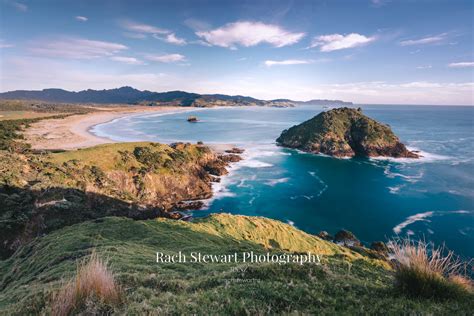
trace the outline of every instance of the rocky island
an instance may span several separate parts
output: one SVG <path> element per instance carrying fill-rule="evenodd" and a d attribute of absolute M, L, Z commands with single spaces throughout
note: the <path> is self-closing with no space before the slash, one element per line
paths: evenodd
<path fill-rule="evenodd" d="M 276 141 L 280 145 L 301 150 L 312 153 L 320 153 L 338 157 L 352 157 L 356 156 L 365 157 L 419 158 L 420 157 L 417 153 L 408 150 L 405 146 L 393 132 L 389 126 L 378 122 L 370 118 L 363 114 L 361 109 L 354 109 L 345 107 L 335 109 L 321 113 L 311 119 L 282 132 L 280 136 Z"/>

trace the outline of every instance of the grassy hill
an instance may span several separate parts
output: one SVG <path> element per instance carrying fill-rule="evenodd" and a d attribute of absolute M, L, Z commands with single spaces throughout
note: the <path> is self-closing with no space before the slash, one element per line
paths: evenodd
<path fill-rule="evenodd" d="M 108 216 L 124 216 L 136 219 L 154 218 L 160 216 L 172 216 L 174 211 L 186 207 L 181 204 L 191 200 L 205 199 L 212 196 L 211 178 L 206 169 L 217 166 L 223 169 L 227 164 L 206 146 L 187 144 L 176 144 L 172 146 L 146 142 L 136 143 L 110 144 L 84 149 L 59 153 L 39 154 L 27 153 L 23 154 L 0 150 L 0 231 L 0 257 L 8 256 L 17 248 L 35 236 L 69 225 L 96 218 Z"/>
<path fill-rule="evenodd" d="M 101 257 L 108 259 L 109 265 L 122 289 L 124 298 L 120 304 L 113 306 L 94 307 L 93 312 L 139 314 L 264 314 L 271 313 L 347 314 L 364 313 L 409 314 L 462 314 L 474 308 L 473 299 L 460 298 L 455 301 L 441 301 L 426 299 L 411 299 L 393 290 L 393 272 L 385 265 L 344 248 L 305 233 L 289 225 L 270 219 L 219 214 L 191 223 L 166 219 L 139 221 L 124 218 L 110 217 L 66 227 L 36 240 L 21 249 L 8 259 L 0 262 L 0 314 L 9 315 L 38 314 L 48 312 L 52 296 L 63 283 L 61 279 L 73 277 L 78 260 L 91 254 L 93 250 Z M 155 256 L 156 251 L 172 254 L 179 250 L 186 252 L 197 251 L 207 254 L 225 254 L 252 250 L 257 253 L 290 251 L 295 252 L 311 251 L 322 255 L 323 265 L 275 264 L 270 263 L 254 264 L 197 264 L 156 264 Z M 84 306 L 79 311 L 86 312 L 93 307 Z"/>

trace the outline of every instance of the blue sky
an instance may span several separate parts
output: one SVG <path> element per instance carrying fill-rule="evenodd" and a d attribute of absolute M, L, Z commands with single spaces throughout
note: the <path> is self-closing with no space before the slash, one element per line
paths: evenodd
<path fill-rule="evenodd" d="M 183 90 L 201 93 L 242 94 L 264 99 L 287 98 L 302 100 L 317 98 L 340 99 L 361 103 L 424 104 L 474 104 L 473 2 L 457 0 L 407 1 L 400 0 L 292 1 L 113 1 L 88 0 L 64 1 L 0 0 L 0 71 L 1 75 L 0 90 L 59 88 L 72 90 L 113 88 L 126 85 L 154 91 Z"/>

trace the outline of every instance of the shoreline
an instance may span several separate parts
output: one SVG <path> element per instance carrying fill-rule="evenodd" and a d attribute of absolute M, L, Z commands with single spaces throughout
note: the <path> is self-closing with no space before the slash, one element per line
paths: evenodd
<path fill-rule="evenodd" d="M 85 114 L 75 114 L 64 118 L 56 119 L 47 119 L 34 123 L 23 132 L 25 138 L 25 142 L 31 144 L 31 148 L 37 150 L 71 150 L 99 145 L 109 143 L 116 143 L 117 141 L 106 137 L 98 136 L 92 132 L 93 128 L 98 125 L 131 115 L 138 115 L 159 112 L 163 113 L 190 110 L 179 107 L 141 107 L 125 108 L 121 107 L 119 108 L 103 109 L 93 112 Z"/>
<path fill-rule="evenodd" d="M 197 110 L 200 108 L 166 107 L 141 107 L 126 108 L 120 107 L 107 109 L 101 108 L 94 112 L 83 114 L 74 114 L 65 118 L 51 119 L 47 119 L 34 123 L 23 132 L 25 138 L 25 142 L 31 144 L 31 148 L 35 150 L 73 150 L 90 147 L 103 144 L 125 142 L 127 141 L 118 141 L 106 136 L 100 136 L 93 132 L 95 126 L 106 123 L 129 116 L 136 116 L 154 113 L 159 113 L 164 115 Z M 218 154 L 222 154 L 236 146 L 236 144 L 226 143 L 209 143 L 204 145 L 206 145 Z"/>

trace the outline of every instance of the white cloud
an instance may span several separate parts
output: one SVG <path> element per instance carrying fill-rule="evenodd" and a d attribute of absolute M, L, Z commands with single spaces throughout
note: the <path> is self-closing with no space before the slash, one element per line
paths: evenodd
<path fill-rule="evenodd" d="M 11 4 L 13 7 L 19 11 L 24 12 L 28 11 L 28 6 L 25 4 L 18 2 L 11 2 Z"/>
<path fill-rule="evenodd" d="M 282 61 L 266 60 L 264 63 L 265 65 L 269 67 L 273 66 L 284 65 L 293 65 L 308 64 L 313 62 L 310 60 L 303 60 L 291 59 L 289 60 L 280 60 Z"/>
<path fill-rule="evenodd" d="M 374 7 L 379 7 L 383 6 L 392 0 L 372 0 L 370 1 Z"/>
<path fill-rule="evenodd" d="M 165 36 L 153 35 L 155 38 L 166 42 L 171 44 L 178 45 L 182 46 L 187 44 L 186 40 L 183 39 L 178 37 L 173 33 L 170 33 Z"/>
<path fill-rule="evenodd" d="M 212 47 L 212 45 L 207 42 L 203 40 L 197 40 L 189 42 L 192 44 L 195 44 L 208 47 Z"/>
<path fill-rule="evenodd" d="M 110 58 L 111 60 L 120 62 L 131 65 L 143 65 L 146 64 L 142 61 L 136 58 L 132 57 L 116 56 L 114 56 Z"/>
<path fill-rule="evenodd" d="M 0 39 L 0 48 L 9 48 L 14 47 L 14 45 L 6 42 L 2 39 Z"/>
<path fill-rule="evenodd" d="M 196 35 L 204 39 L 210 44 L 217 46 L 234 49 L 239 45 L 246 47 L 254 46 L 263 43 L 268 43 L 276 47 L 280 47 L 295 44 L 305 36 L 305 33 L 292 33 L 276 25 L 268 24 L 258 22 L 240 21 L 242 22 L 229 23 L 219 28 L 208 31 L 200 31 L 196 32 Z"/>
<path fill-rule="evenodd" d="M 448 67 L 453 68 L 461 68 L 474 67 L 474 62 L 458 62 L 454 63 L 450 63 L 448 66 Z"/>
<path fill-rule="evenodd" d="M 132 32 L 124 33 L 124 35 L 131 38 L 142 39 L 147 37 L 146 34 L 150 34 L 157 39 L 164 41 L 171 44 L 178 45 L 182 46 L 187 44 L 186 40 L 182 38 L 177 37 L 175 33 L 169 30 L 160 28 L 150 25 L 137 23 L 132 21 L 122 21 L 120 26 Z"/>
<path fill-rule="evenodd" d="M 55 87 L 59 87 L 70 90 L 95 89 L 103 89 L 114 88 L 127 85 L 140 89 L 159 91 L 181 90 L 202 93 L 222 93 L 234 95 L 248 95 L 262 99 L 290 98 L 296 100 L 323 99 L 338 99 L 350 101 L 361 104 L 421 104 L 474 105 L 474 97 L 472 93 L 474 86 L 474 82 L 451 83 L 447 82 L 403 82 L 399 83 L 375 82 L 317 83 L 317 79 L 310 81 L 303 78 L 287 76 L 284 72 L 280 75 L 273 73 L 266 76 L 258 76 L 244 77 L 230 74 L 216 78 L 207 78 L 199 74 L 188 73 L 180 75 L 157 73 L 125 73 L 122 67 L 108 67 L 100 68 L 97 62 L 88 60 L 82 63 L 71 63 L 60 60 L 26 57 L 11 57 L 0 59 L 0 67 L 2 71 L 0 78 L 0 90 L 4 91 L 20 89 L 39 89 Z"/>
<path fill-rule="evenodd" d="M 84 22 L 88 21 L 88 18 L 84 16 L 76 16 L 75 18 L 77 21 Z"/>
<path fill-rule="evenodd" d="M 178 45 L 185 45 L 186 43 L 187 42 L 183 39 L 178 37 L 173 33 L 169 34 L 168 34 L 165 40 L 166 42 Z"/>
<path fill-rule="evenodd" d="M 37 41 L 32 44 L 31 51 L 37 54 L 52 57 L 59 57 L 77 59 L 90 59 L 102 57 L 111 56 L 121 51 L 128 49 L 128 47 L 124 45 L 116 43 L 78 38 L 63 38 L 58 40 L 48 41 L 49 40 L 41 41 Z"/>
<path fill-rule="evenodd" d="M 145 24 L 138 23 L 131 21 L 127 20 L 121 22 L 121 26 L 126 29 L 130 31 L 138 33 L 157 34 L 167 34 L 171 32 L 168 30 L 149 25 Z"/>
<path fill-rule="evenodd" d="M 432 65 L 425 65 L 421 66 L 417 66 L 416 69 L 431 69 L 432 67 Z"/>
<path fill-rule="evenodd" d="M 138 39 L 145 39 L 147 36 L 144 34 L 138 33 L 124 32 L 123 35 L 129 38 Z"/>
<path fill-rule="evenodd" d="M 167 91 L 172 89 L 176 84 L 176 82 L 163 73 L 124 73 L 122 68 L 115 67 L 99 68 L 86 66 L 91 63 L 87 61 L 86 65 L 76 65 L 59 60 L 54 60 L 34 57 L 26 58 L 20 58 L 16 57 L 6 60 L 1 60 L 4 72 L 0 78 L 0 83 L 1 91 L 6 91 L 20 89 L 34 90 L 54 87 L 58 87 L 76 91 L 86 89 L 106 89 L 115 88 L 123 86 L 132 86 L 139 89 L 147 89 L 157 91 Z"/>
<path fill-rule="evenodd" d="M 184 24 L 190 28 L 195 31 L 202 31 L 207 30 L 211 28 L 210 24 L 204 21 L 193 18 L 189 18 L 184 21 Z"/>
<path fill-rule="evenodd" d="M 344 49 L 362 46 L 367 44 L 375 40 L 375 37 L 369 37 L 356 33 L 352 33 L 345 35 L 337 34 L 333 34 L 318 36 L 313 39 L 310 47 L 319 47 L 321 52 L 327 52 Z"/>
<path fill-rule="evenodd" d="M 443 33 L 438 35 L 421 38 L 415 39 L 405 40 L 398 43 L 402 46 L 408 46 L 419 45 L 432 44 L 439 43 L 447 39 L 447 33 Z"/>
<path fill-rule="evenodd" d="M 415 81 L 417 82 L 412 82 L 401 84 L 400 83 L 400 87 L 407 88 L 441 88 L 443 84 L 430 82 L 422 81 Z"/>
<path fill-rule="evenodd" d="M 185 56 L 184 56 L 180 54 L 169 54 L 165 55 L 147 55 L 146 58 L 151 61 L 155 61 L 165 63 L 170 63 L 181 62 L 186 60 Z"/>

